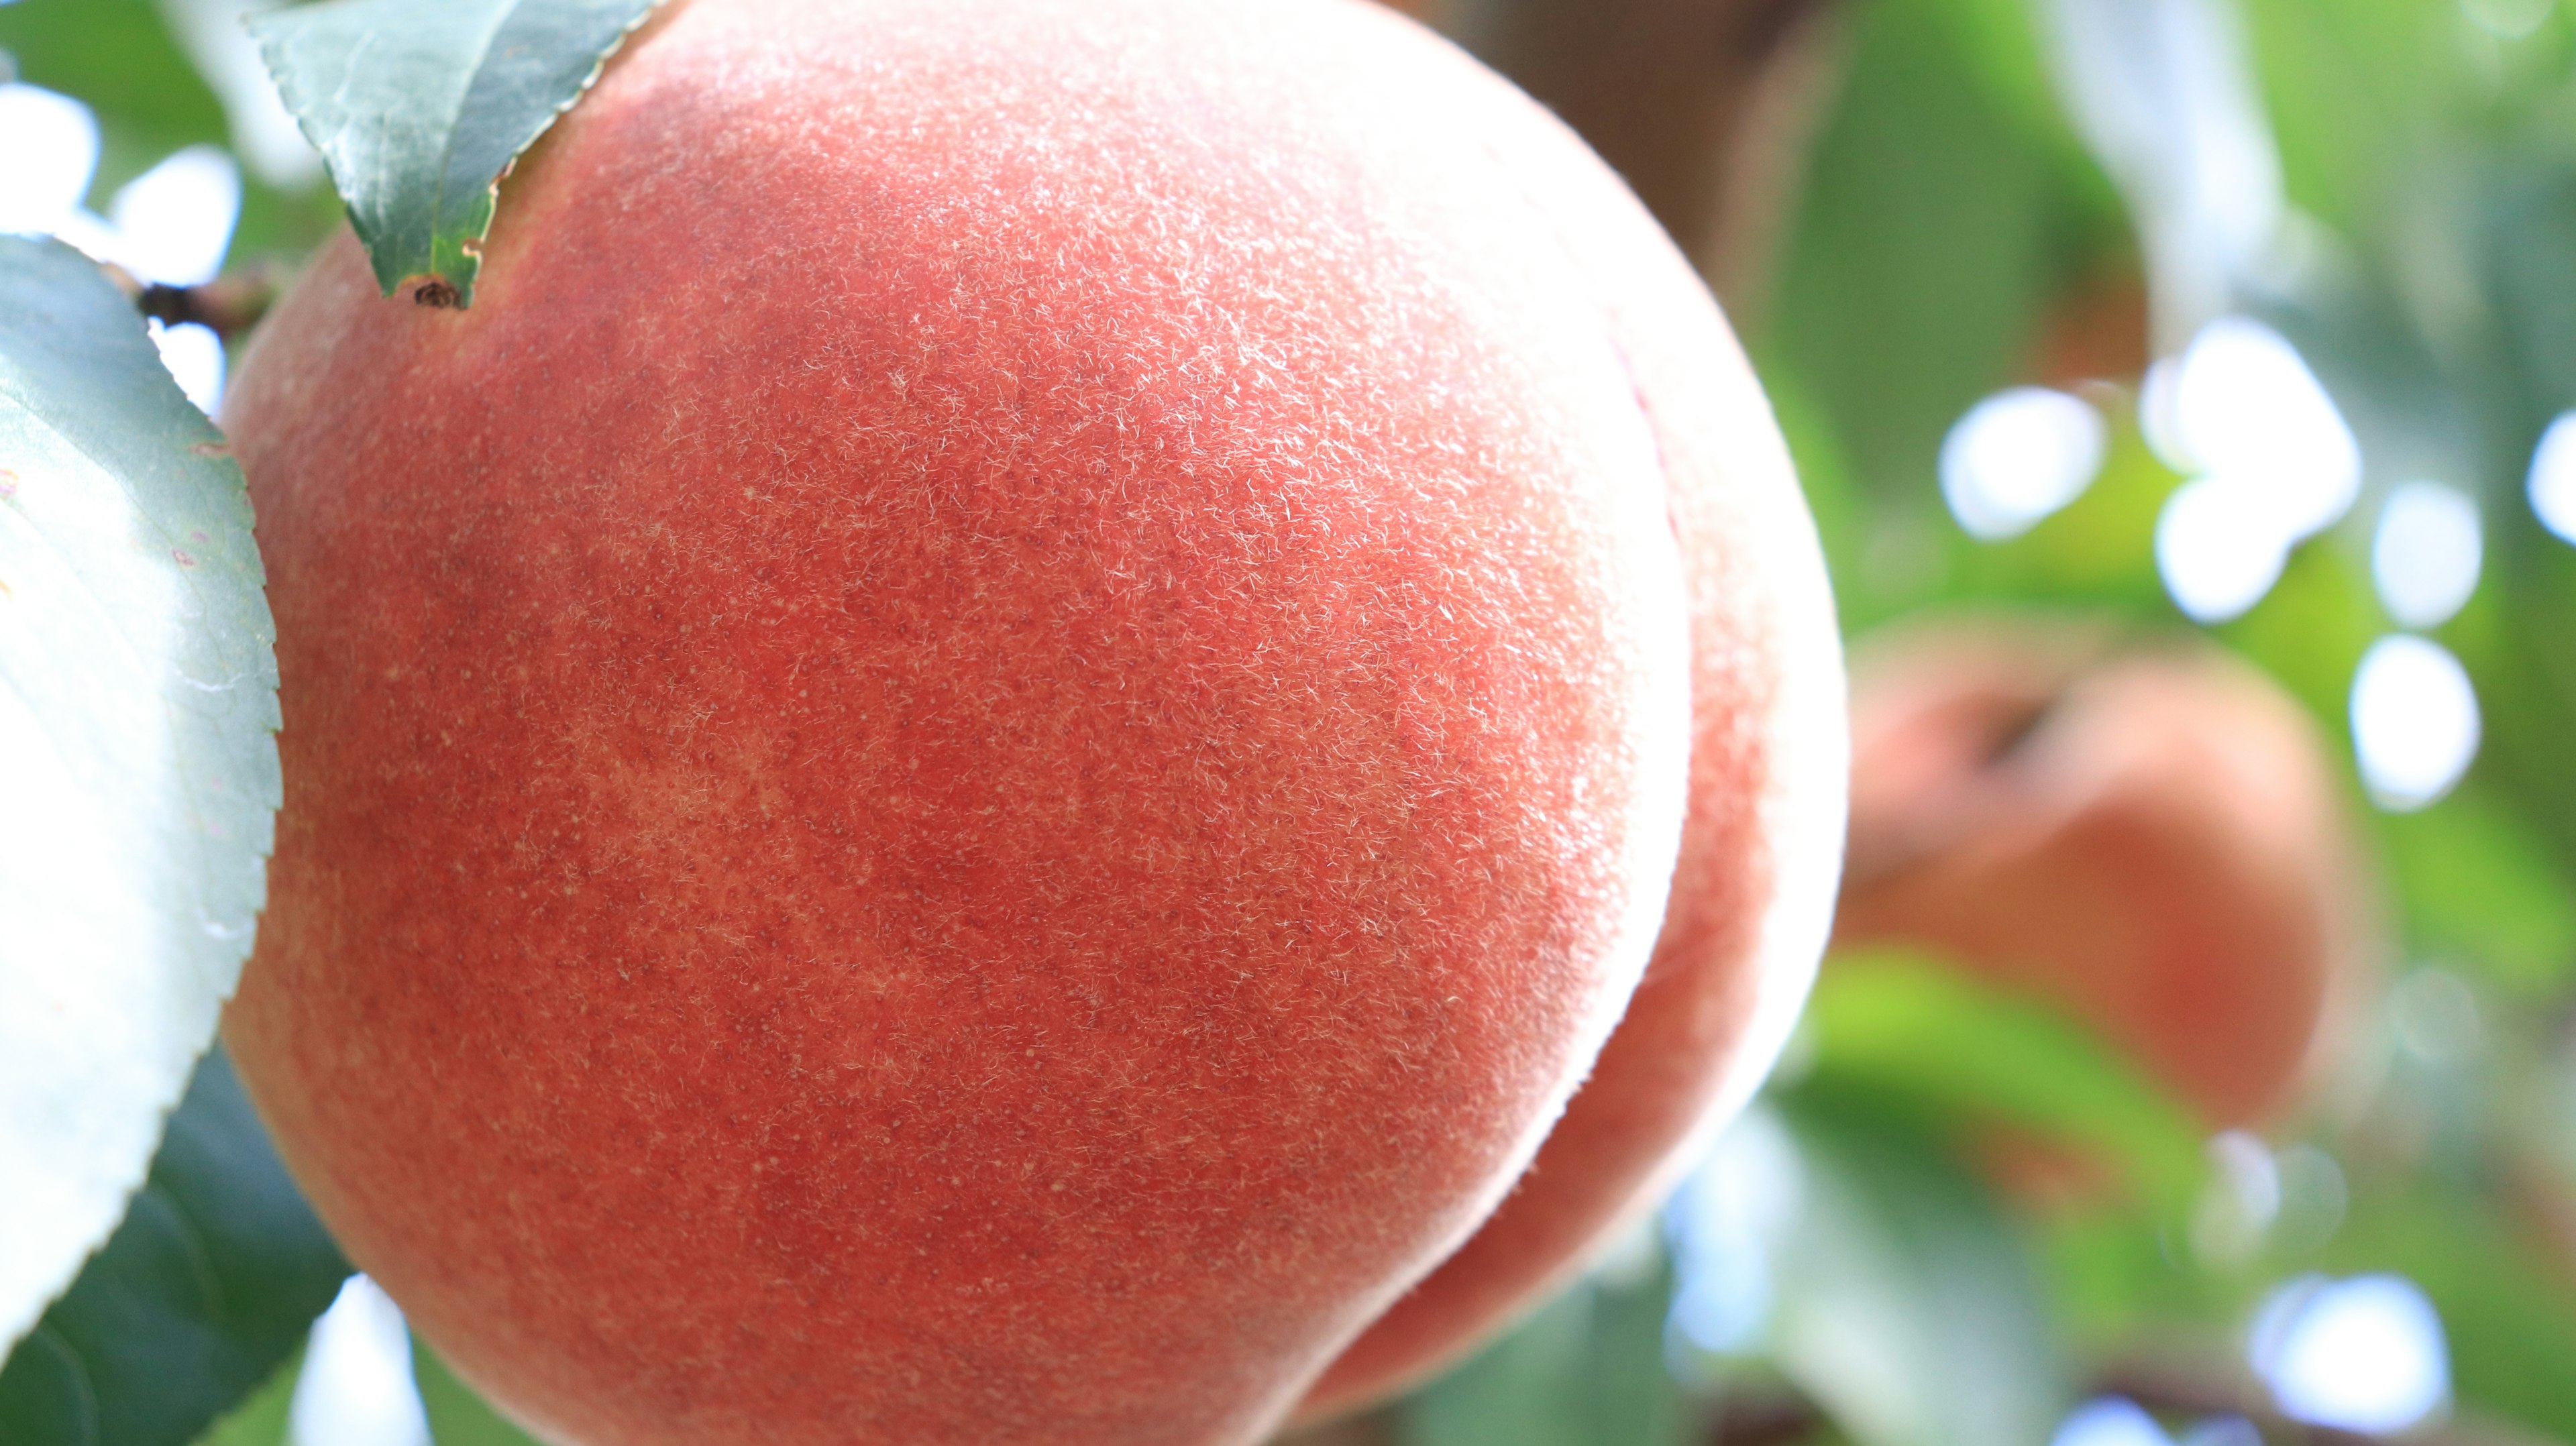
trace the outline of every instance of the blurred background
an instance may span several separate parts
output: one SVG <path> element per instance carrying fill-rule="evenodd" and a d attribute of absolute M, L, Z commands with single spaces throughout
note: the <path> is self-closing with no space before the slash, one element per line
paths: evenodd
<path fill-rule="evenodd" d="M 1851 876 L 1814 1007 L 1772 1085 L 1670 1198 L 1572 1289 L 1474 1359 L 1393 1407 L 1303 1433 L 1306 1446 L 1927 1446 L 2576 1442 L 2576 185 L 2576 18 L 2555 0 L 1416 0 L 1409 8 L 1548 103 L 1624 173 L 1725 300 L 1797 453 L 1854 648 L 1858 749 Z M 0 231 L 56 232 L 157 289 L 155 338 L 192 399 L 219 407 L 226 352 L 339 211 L 235 21 L 246 0 L 0 0 Z M 353 1278 L 285 1370 L 201 1440 L 226 1446 L 499 1446 L 524 1441 L 411 1342 L 392 1302 Z M 37 1352 L 0 1371 L 0 1442 L 47 1442 L 8 1407 Z M 239 1110 L 215 1061 L 188 1109 Z"/>

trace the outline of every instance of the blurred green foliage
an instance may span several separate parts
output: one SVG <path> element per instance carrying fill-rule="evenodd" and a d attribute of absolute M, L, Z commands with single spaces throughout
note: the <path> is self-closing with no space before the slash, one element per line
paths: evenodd
<path fill-rule="evenodd" d="M 154 0 L 17 0 L 0 8 L 0 75 L 76 97 L 90 106 L 100 127 L 101 154 L 88 199 L 89 208 L 105 213 L 116 190 L 176 151 L 195 144 L 229 145 L 232 132 L 222 103 L 184 51 Z M 232 241 L 235 262 L 271 254 L 299 258 L 328 234 L 341 212 L 326 184 L 284 191 L 252 173 L 244 176 L 241 216 Z"/>
<path fill-rule="evenodd" d="M 1671 1284 L 1671 1262 L 1646 1241 L 1641 1248 L 1557 1297 L 1511 1335 L 1415 1397 L 1400 1420 L 1403 1446 L 1547 1446 L 1568 1442 L 1611 1441 L 1647 1446 L 1682 1446 L 1693 1437 L 1689 1406 L 1666 1363 L 1663 1347 Z"/>
<path fill-rule="evenodd" d="M 2209 632 L 2285 684 L 2352 764 L 2348 711 L 2357 663 L 2395 625 L 2376 597 L 2368 558 L 2377 499 L 2398 482 L 2427 476 L 2470 491 L 2486 519 L 2486 571 L 2468 606 L 2430 634 L 2465 661 L 2478 689 L 2485 741 L 2467 780 L 2429 809 L 2368 815 L 2392 980 L 2434 979 L 2370 1002 L 2350 1062 L 2301 1129 L 2268 1143 L 2280 1197 L 2268 1230 L 2231 1226 L 2229 1183 L 2185 1116 L 2073 1026 L 1902 959 L 1833 962 L 1808 1015 L 1804 1070 L 1773 1082 L 1808 1172 L 1917 1170 L 1901 1192 L 1922 1218 L 1879 1239 L 1878 1278 L 1974 1267 L 2025 1292 L 2072 1374 L 2026 1359 L 2022 1377 L 2066 1392 L 2171 1366 L 2258 1415 L 2266 1403 L 2244 1364 L 2248 1322 L 2272 1288 L 2305 1272 L 2397 1272 L 2421 1285 L 2444 1320 L 2456 1408 L 2492 1440 L 2576 1439 L 2575 1083 L 2568 1028 L 2576 897 L 2576 548 L 2540 528 L 2522 494 L 2536 439 L 2576 394 L 2576 21 L 2567 6 L 2492 0 L 2247 0 L 2240 16 L 2302 254 L 2292 269 L 2242 289 L 2238 306 L 2282 328 L 2325 382 L 2365 447 L 2365 496 L 2341 524 L 2299 548 L 2258 606 Z M 1983 395 L 2046 376 L 2050 335 L 2142 269 L 2130 216 L 2061 113 L 2047 55 L 2048 4 L 1880 0 L 1849 9 L 1841 87 L 1813 150 L 1779 276 L 1750 337 L 1817 512 L 1849 631 L 1966 602 L 2077 609 L 2149 629 L 2190 629 L 2157 572 L 2155 522 L 2182 479 L 2145 444 L 2134 373 L 2087 390 L 2112 424 L 2109 461 L 2082 498 L 2009 542 L 1977 542 L 1949 519 L 1938 486 L 1938 452 L 1949 425 Z M 1831 1289 L 1780 1282 L 1770 1330 L 1716 1370 L 1717 1378 L 1795 1379 L 1831 1419 L 1794 1438 L 1899 1443 L 2046 1439 L 2041 1428 L 1965 1428 L 1880 1410 L 1869 1394 L 1943 1359 L 1936 1341 L 1898 1365 L 1802 1363 L 1795 1322 Z M 1972 1186 L 2000 1123 L 2119 1161 L 2130 1188 L 2073 1204 L 1994 1199 Z M 2410 1001 L 2457 990 L 2470 1002 L 2469 1044 L 2432 1058 Z M 1827 1311 L 1839 1332 L 1897 1329 L 1906 1306 L 1887 1301 Z M 1960 1400 L 2014 1368 L 1998 1360 L 1951 1370 Z M 1702 1389 L 1703 1440 L 1726 1440 L 1725 1391 Z M 1993 1231 L 1984 1255 L 1937 1233 L 1943 1216 Z M 1841 1138 L 1813 1127 L 1816 1097 L 1830 1098 Z M 2177 1431 L 2203 1413 L 2155 1401 Z"/>
<path fill-rule="evenodd" d="M 199 1441 L 199 1446 L 281 1446 L 288 1438 L 293 1393 L 300 1373 L 301 1353 L 215 1425 Z"/>
<path fill-rule="evenodd" d="M 229 130 L 221 102 L 187 57 L 151 0 L 82 0 L 74 5 L 52 0 L 25 0 L 0 8 L 0 48 L 12 57 L 17 80 L 77 97 L 92 106 L 101 134 L 101 160 L 90 198 L 93 209 L 103 210 L 113 191 L 172 152 L 196 143 L 226 144 Z"/>

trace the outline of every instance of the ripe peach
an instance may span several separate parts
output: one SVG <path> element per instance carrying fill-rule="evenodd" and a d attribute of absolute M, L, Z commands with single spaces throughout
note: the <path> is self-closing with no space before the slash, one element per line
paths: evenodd
<path fill-rule="evenodd" d="M 1616 1032 L 1516 1190 L 1466 1245 L 1399 1301 L 1318 1380 L 1302 1412 L 1310 1418 L 1382 1397 L 1452 1363 L 1573 1276 L 1640 1214 L 1652 1209 L 1769 1072 L 1803 1004 L 1831 913 L 1841 847 L 1849 760 L 1839 641 L 1806 514 L 1769 409 L 1706 290 L 1620 185 L 1574 146 L 1558 143 L 1520 156 L 1601 301 L 1656 434 L 1691 596 L 1693 728 L 1688 816 L 1670 904 L 1649 968 Z"/>
<path fill-rule="evenodd" d="M 1666 936 L 1642 1002 L 1683 992 L 1691 1008 L 1621 1030 L 1724 1057 L 1603 1055 L 1600 1180 L 1541 1167 L 1516 1196 L 1613 1214 L 1713 1100 L 1740 1096 L 1792 1011 L 1821 927 L 1838 829 L 1839 670 L 1812 539 L 1759 401 L 1707 298 L 1616 184 L 1545 114 L 1419 28 L 1350 0 L 693 0 L 644 33 L 512 180 L 471 311 L 385 303 L 343 237 L 268 322 L 231 398 L 279 618 L 287 794 L 263 935 L 225 1026 L 244 1076 L 320 1212 L 462 1374 L 551 1440 L 1205 1446 L 1256 1439 L 1372 1318 L 1475 1231 L 1526 1168 Z M 1677 857 L 1695 903 L 1664 920 Z"/>
<path fill-rule="evenodd" d="M 2369 938 L 2354 824 L 2324 743 L 2299 705 L 2258 671 L 2209 644 L 2128 646 L 2104 628 L 2002 617 L 1910 625 L 1860 648 L 1853 661 L 1854 765 L 1849 865 L 1835 942 L 1920 945 L 1990 980 L 2029 990 L 2097 1029 L 2216 1128 L 2270 1124 L 2297 1100 L 2363 967 Z"/>

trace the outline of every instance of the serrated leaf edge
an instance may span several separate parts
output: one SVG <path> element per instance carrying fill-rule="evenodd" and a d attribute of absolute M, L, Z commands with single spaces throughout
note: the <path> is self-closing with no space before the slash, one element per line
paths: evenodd
<path fill-rule="evenodd" d="M 44 1305 L 48 1309 L 73 1287 L 82 1271 L 103 1250 L 150 1185 L 150 1166 L 200 1064 L 217 1040 L 212 1027 L 177 1075 L 178 1087 L 159 1108 L 154 1151 L 139 1162 L 122 1189 L 125 1204 L 110 1227 L 75 1264 Z M 282 806 L 282 780 L 273 766 L 264 780 L 270 785 L 252 801 L 268 809 L 268 837 L 253 848 L 262 880 L 259 901 L 252 907 L 252 927 L 224 966 L 231 977 L 214 991 L 218 1009 L 232 995 L 255 942 L 256 923 L 266 908 L 266 870 L 274 854 L 276 813 Z M 265 685 L 269 705 L 260 725 L 274 761 L 275 739 L 283 724 L 278 710 L 274 615 L 266 604 L 264 562 L 252 542 L 250 562 L 257 575 L 259 624 L 253 631 L 253 643 L 267 662 L 265 669 L 255 669 L 254 686 Z M 129 479 L 103 457 L 30 407 L 25 414 L 73 453 L 84 458 L 115 483 L 127 506 L 144 525 L 166 541 L 177 535 L 135 493 Z M 244 472 L 229 452 L 207 451 L 203 440 L 191 447 L 225 477 L 225 496 L 240 508 L 245 539 L 251 537 L 255 521 Z M 185 409 L 181 416 L 198 415 L 205 437 L 222 440 L 221 430 L 180 393 L 176 381 L 156 363 L 142 384 Z M 0 1364 L 47 1333 L 40 1314 L 15 1340 L 0 1339 Z M 90 1394 L 92 1430 L 95 1434 L 95 1388 L 76 1352 L 54 1336 L 54 1345 L 79 1364 L 84 1390 Z M 36 241 L 38 247 L 92 266 L 90 259 L 60 241 L 46 238 Z M 182 791 L 196 804 L 201 783 L 195 776 L 178 779 Z M 208 811 L 200 804 L 190 809 L 192 822 L 202 820 Z M 110 616 L 108 629 L 124 637 L 123 625 Z M 55 539 L 39 534 L 40 543 L 59 553 Z M 192 591 L 203 587 L 202 579 L 191 577 L 183 581 Z M 220 939 L 225 937 L 200 916 L 200 924 Z M 140 315 L 134 317 L 138 331 L 144 330 Z"/>
<path fill-rule="evenodd" d="M 439 260 L 447 245 L 434 229 L 428 243 L 433 265 L 429 271 L 388 278 L 377 263 L 379 247 L 355 208 L 348 205 L 346 185 L 330 161 L 325 139 L 314 131 L 306 117 L 289 104 L 300 132 L 320 151 L 353 230 L 368 253 L 383 295 L 393 297 L 406 283 L 424 281 L 414 298 L 421 304 L 461 310 L 470 306 L 480 270 L 482 247 L 497 216 L 500 186 L 523 156 L 593 88 L 628 42 L 669 0 L 648 0 L 600 52 L 571 94 L 553 106 L 518 145 L 487 184 L 472 234 L 455 242 L 453 270 Z M 241 18 L 283 103 L 284 89 L 277 46 L 309 8 L 247 13 Z M 490 44 L 529 0 L 516 0 L 500 14 L 468 78 L 467 95 L 490 62 Z M 444 211 L 446 166 L 441 166 L 439 193 L 433 199 L 432 216 Z M 455 130 L 450 126 L 441 159 L 453 150 Z"/>

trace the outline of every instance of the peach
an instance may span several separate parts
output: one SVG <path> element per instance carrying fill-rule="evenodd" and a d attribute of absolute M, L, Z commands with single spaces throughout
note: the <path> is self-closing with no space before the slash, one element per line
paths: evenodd
<path fill-rule="evenodd" d="M 1656 436 L 1691 599 L 1693 725 L 1688 816 L 1670 903 L 1650 966 L 1615 1034 L 1515 1192 L 1463 1248 L 1389 1310 L 1317 1383 L 1303 1411 L 1310 1418 L 1386 1396 L 1451 1364 L 1573 1277 L 1629 1224 L 1656 1206 L 1766 1076 L 1803 1005 L 1832 912 L 1842 847 L 1849 754 L 1840 642 L 1810 523 L 1768 406 L 1705 288 L 1621 184 L 1570 142 L 1532 134 L 1519 160 L 1599 298 Z"/>
<path fill-rule="evenodd" d="M 2136 645 L 2101 627 L 2032 618 L 1989 617 L 1910 624 L 1863 645 L 1853 657 L 1854 757 L 1849 869 L 1836 927 L 1836 944 L 1897 943 L 1931 950 L 1976 975 L 2035 994 L 2097 1030 L 2214 1128 L 2273 1124 L 2295 1105 L 2335 1038 L 2345 1005 L 2368 966 L 2371 938 L 2354 819 L 2323 739 L 2299 704 L 2254 668 L 2208 643 Z"/>
<path fill-rule="evenodd" d="M 225 1029 L 246 1081 L 324 1219 L 460 1373 L 557 1442 L 1201 1446 L 1257 1440 L 1370 1322 L 1486 1225 L 1503 1259 L 1465 1317 L 1487 1330 L 1617 1220 L 1776 1050 L 1821 937 L 1839 832 L 1839 665 L 1812 536 L 1761 402 L 1710 301 L 1615 181 L 1539 109 L 1415 25 L 1347 0 L 692 0 L 641 34 L 510 182 L 472 310 L 385 302 L 343 236 L 273 315 L 245 360 L 228 416 L 257 501 L 279 635 L 287 790 L 266 922 Z M 1458 1348 L 1448 1324 L 1405 1357 Z"/>

